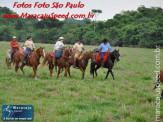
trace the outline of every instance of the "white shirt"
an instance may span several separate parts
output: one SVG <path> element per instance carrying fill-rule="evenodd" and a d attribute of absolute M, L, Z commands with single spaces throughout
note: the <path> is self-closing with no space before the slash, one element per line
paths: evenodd
<path fill-rule="evenodd" d="M 26 48 L 30 48 L 32 51 L 35 47 L 35 46 L 32 40 L 27 40 L 25 43 Z"/>
<path fill-rule="evenodd" d="M 55 50 L 60 50 L 60 47 L 61 49 L 64 45 L 63 42 L 59 41 L 57 41 L 55 45 Z"/>

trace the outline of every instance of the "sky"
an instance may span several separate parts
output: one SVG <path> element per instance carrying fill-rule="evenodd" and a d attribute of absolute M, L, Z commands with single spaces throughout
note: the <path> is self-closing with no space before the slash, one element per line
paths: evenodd
<path fill-rule="evenodd" d="M 36 14 L 42 14 L 46 13 L 50 14 L 53 12 L 56 14 L 65 14 L 68 12 L 70 12 L 70 14 L 86 14 L 86 15 L 93 9 L 98 9 L 102 10 L 102 14 L 99 15 L 97 19 L 97 20 L 101 20 L 105 21 L 109 19 L 112 19 L 114 15 L 120 13 L 124 10 L 135 10 L 142 5 L 149 8 L 150 7 L 159 7 L 163 8 L 163 0 L 4 0 L 0 0 L 0 6 L 3 7 L 7 7 L 16 12 L 20 15 L 23 11 L 23 13 Z M 45 2 L 48 4 L 52 5 L 53 2 L 58 2 L 62 4 L 66 5 L 67 2 L 69 2 L 73 4 L 78 4 L 79 2 L 80 1 L 81 1 L 81 3 L 85 5 L 83 8 L 76 8 L 72 9 L 68 8 L 46 8 L 15 8 L 17 7 L 13 8 L 13 6 L 14 2 L 18 2 L 18 4 L 22 4 L 24 2 L 27 4 L 32 4 L 34 7 L 35 2 L 39 2 L 41 4 Z"/>

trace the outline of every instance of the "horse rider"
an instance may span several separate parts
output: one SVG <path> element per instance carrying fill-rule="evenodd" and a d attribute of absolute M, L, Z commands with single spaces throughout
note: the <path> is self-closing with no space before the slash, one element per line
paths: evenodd
<path fill-rule="evenodd" d="M 63 50 L 65 47 L 63 43 L 64 42 L 64 38 L 63 37 L 59 37 L 59 38 L 54 47 L 54 53 L 55 53 L 53 61 L 53 65 L 55 65 L 55 61 L 56 63 L 55 59 L 61 57 L 62 55 Z"/>
<path fill-rule="evenodd" d="M 13 39 L 10 44 L 11 46 L 11 63 L 13 60 L 13 56 L 16 51 L 19 50 L 19 46 L 17 41 L 16 40 L 16 36 L 13 36 Z"/>
<path fill-rule="evenodd" d="M 35 50 L 35 46 L 32 40 L 32 37 L 30 36 L 28 37 L 27 38 L 27 39 L 25 43 L 26 50 L 25 53 L 23 61 L 24 64 L 26 64 L 26 60 L 28 55 L 30 52 L 31 51 Z"/>
<path fill-rule="evenodd" d="M 73 50 L 75 53 L 73 66 L 75 69 L 76 65 L 76 62 L 79 57 L 85 49 L 83 43 L 82 45 L 82 40 L 80 38 L 77 43 L 74 44 L 73 49 Z"/>
<path fill-rule="evenodd" d="M 102 42 L 103 42 L 99 47 L 100 52 L 101 50 L 101 68 L 105 67 L 104 66 L 104 63 L 103 62 L 104 56 L 106 52 L 110 52 L 111 48 L 110 44 L 109 44 L 107 39 L 103 39 Z"/>

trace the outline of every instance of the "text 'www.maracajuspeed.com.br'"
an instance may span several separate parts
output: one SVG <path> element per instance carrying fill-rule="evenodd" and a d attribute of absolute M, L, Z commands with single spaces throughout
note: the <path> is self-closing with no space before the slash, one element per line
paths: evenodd
<path fill-rule="evenodd" d="M 45 13 L 46 14 L 36 14 L 22 13 L 21 15 L 15 14 L 3 14 L 2 17 L 5 18 L 9 18 L 13 19 L 18 18 L 24 18 L 31 19 L 29 18 L 38 19 L 43 19 L 43 20 L 47 18 L 55 19 L 56 18 L 61 19 L 76 18 L 82 18 L 80 19 L 85 18 L 86 18 L 88 17 L 84 14 L 74 14 L 70 15 L 69 12 L 66 14 L 57 14 L 53 13 L 49 14 Z"/>

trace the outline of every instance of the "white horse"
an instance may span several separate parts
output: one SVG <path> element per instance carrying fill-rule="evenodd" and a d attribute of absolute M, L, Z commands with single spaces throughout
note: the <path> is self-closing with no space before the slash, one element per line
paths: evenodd
<path fill-rule="evenodd" d="M 9 50 L 6 52 L 6 56 L 5 63 L 7 65 L 8 69 L 11 69 L 11 50 Z M 26 48 L 24 45 L 22 46 L 21 47 L 19 50 L 26 50 Z"/>

